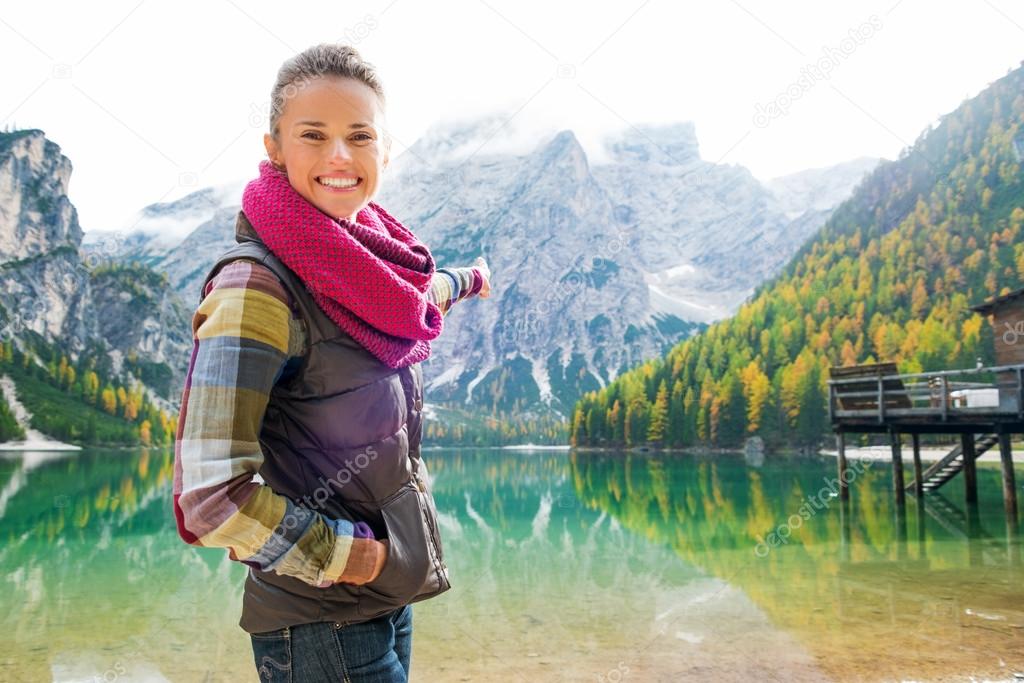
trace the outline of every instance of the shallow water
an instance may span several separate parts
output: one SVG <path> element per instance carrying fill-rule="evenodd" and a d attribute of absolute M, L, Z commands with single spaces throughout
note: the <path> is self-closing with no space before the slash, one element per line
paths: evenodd
<path fill-rule="evenodd" d="M 910 497 L 904 515 L 898 515 L 889 493 L 890 469 L 881 462 L 855 469 L 851 504 L 842 506 L 829 487 L 836 466 L 832 459 L 771 456 L 756 467 L 738 455 L 698 456 L 613 453 L 445 449 L 427 451 L 453 588 L 441 596 L 414 605 L 413 681 L 966 680 L 971 675 L 1008 680 L 1024 669 L 1024 555 L 1003 514 L 998 468 L 980 466 L 978 514 L 965 515 L 960 477 L 922 509 Z M 171 511 L 172 452 L 91 450 L 61 454 L 10 454 L 0 459 L 0 577 L 0 623 L 10 640 L 0 657 L 0 681 L 256 681 L 248 637 L 237 625 L 245 568 L 218 549 L 195 549 L 178 540 Z"/>

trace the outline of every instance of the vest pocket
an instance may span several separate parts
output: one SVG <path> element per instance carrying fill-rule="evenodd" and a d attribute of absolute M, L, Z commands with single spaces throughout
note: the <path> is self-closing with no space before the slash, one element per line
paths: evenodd
<path fill-rule="evenodd" d="M 432 568 L 427 580 L 416 595 L 409 602 L 415 602 L 439 595 L 450 588 L 450 582 L 441 544 L 436 508 L 432 494 L 422 484 L 420 489 L 417 493 L 429 534 L 429 549 Z"/>
<path fill-rule="evenodd" d="M 358 610 L 364 617 L 374 617 L 406 604 L 418 593 L 425 582 L 433 564 L 425 523 L 420 506 L 416 482 L 407 482 L 402 488 L 383 502 L 380 509 L 387 532 L 388 542 L 388 555 L 381 573 L 376 579 L 361 586 Z"/>

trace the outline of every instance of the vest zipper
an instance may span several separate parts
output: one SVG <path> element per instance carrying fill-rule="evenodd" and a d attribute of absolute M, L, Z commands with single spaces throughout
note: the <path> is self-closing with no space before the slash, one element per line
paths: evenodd
<path fill-rule="evenodd" d="M 442 559 L 438 544 L 438 532 L 435 526 L 435 521 L 434 516 L 430 512 L 430 502 L 424 499 L 424 510 L 430 534 L 430 540 L 433 551 L 433 558 L 435 561 L 435 570 L 439 565 L 442 570 L 447 569 L 446 565 Z M 420 477 L 418 471 L 413 475 L 420 491 L 425 494 L 427 493 L 426 486 Z"/>

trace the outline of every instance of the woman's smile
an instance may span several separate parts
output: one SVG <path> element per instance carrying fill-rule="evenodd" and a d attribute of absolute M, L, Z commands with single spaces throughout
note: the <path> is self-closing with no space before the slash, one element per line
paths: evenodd
<path fill-rule="evenodd" d="M 364 179 L 357 177 L 347 177 L 326 175 L 316 177 L 317 183 L 321 185 L 323 190 L 332 193 L 347 193 L 354 192 L 362 183 Z"/>

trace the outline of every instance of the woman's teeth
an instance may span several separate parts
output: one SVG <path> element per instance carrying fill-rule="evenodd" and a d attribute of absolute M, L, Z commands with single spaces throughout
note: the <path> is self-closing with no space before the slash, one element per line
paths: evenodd
<path fill-rule="evenodd" d="M 327 187 L 343 189 L 349 189 L 354 187 L 361 182 L 361 178 L 343 178 L 319 177 L 317 179 L 319 183 Z"/>

